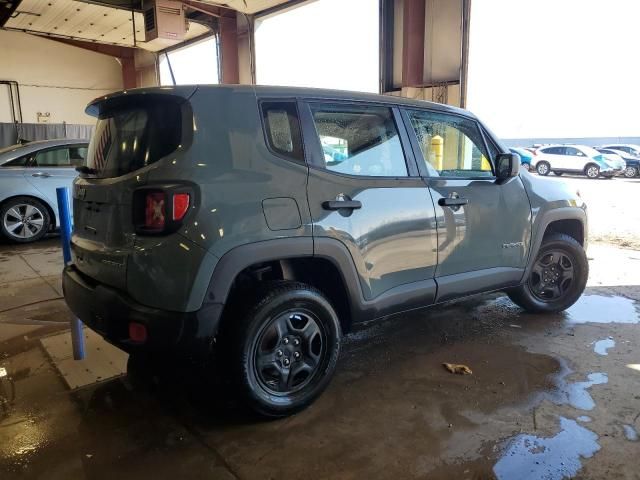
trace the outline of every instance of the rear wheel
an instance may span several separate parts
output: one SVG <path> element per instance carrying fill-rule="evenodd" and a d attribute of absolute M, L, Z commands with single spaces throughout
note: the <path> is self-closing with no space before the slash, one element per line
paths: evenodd
<path fill-rule="evenodd" d="M 545 161 L 540 161 L 542 162 L 538 162 L 536 166 L 536 170 L 539 175 L 545 176 L 549 174 L 550 172 L 550 165 L 549 163 Z"/>
<path fill-rule="evenodd" d="M 600 173 L 600 169 L 597 165 L 593 164 L 590 164 L 586 166 L 584 171 L 586 176 L 591 179 L 595 179 L 599 177 Z"/>
<path fill-rule="evenodd" d="M 638 170 L 634 167 L 630 166 L 626 167 L 624 174 L 626 178 L 633 178 L 637 176 L 638 174 Z"/>
<path fill-rule="evenodd" d="M 38 200 L 30 197 L 16 197 L 6 202 L 0 209 L 0 232 L 9 240 L 20 243 L 29 243 L 40 239 L 48 232 L 51 224 L 51 220 L 48 210 L 44 204 Z"/>
<path fill-rule="evenodd" d="M 512 301 L 526 310 L 534 312 L 556 312 L 564 310 L 574 304 L 582 294 L 586 286 L 589 267 L 585 251 L 575 239 L 565 234 L 552 234 L 545 238 L 535 259 L 528 278 L 524 284 L 507 292 Z"/>
<path fill-rule="evenodd" d="M 297 412 L 312 403 L 327 386 L 335 370 L 340 349 L 341 330 L 337 315 L 328 300 L 316 289 L 300 282 L 270 282 L 243 315 L 239 313 L 238 318 L 227 318 L 228 326 L 222 363 L 243 402 L 257 413 L 270 417 L 281 417 Z"/>

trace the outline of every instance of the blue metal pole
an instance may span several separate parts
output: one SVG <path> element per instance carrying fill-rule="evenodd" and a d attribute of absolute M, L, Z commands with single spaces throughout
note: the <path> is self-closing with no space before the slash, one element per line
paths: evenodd
<path fill-rule="evenodd" d="M 72 226 L 71 221 L 69 195 L 69 191 L 68 187 L 57 187 L 56 191 L 59 215 L 60 219 L 60 229 L 64 262 L 65 266 L 71 262 L 71 252 L 70 245 Z M 83 329 L 82 322 L 74 316 L 71 321 L 71 332 L 73 352 L 73 356 L 75 360 L 83 360 L 85 355 Z"/>

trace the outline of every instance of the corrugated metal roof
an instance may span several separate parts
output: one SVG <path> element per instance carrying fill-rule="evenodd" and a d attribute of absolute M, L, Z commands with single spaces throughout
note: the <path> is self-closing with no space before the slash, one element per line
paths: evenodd
<path fill-rule="evenodd" d="M 133 19 L 131 10 L 114 8 L 73 0 L 22 0 L 13 17 L 6 22 L 5 28 L 18 30 L 34 33 L 46 34 L 86 41 L 92 41 L 129 47 L 135 46 L 152 51 L 164 48 L 157 44 L 146 44 L 145 40 L 143 14 L 136 12 Z M 203 35 L 209 31 L 208 27 L 194 22 L 189 22 L 189 28 L 185 38 L 187 40 Z M 134 23 L 135 25 L 135 43 L 134 40 Z"/>

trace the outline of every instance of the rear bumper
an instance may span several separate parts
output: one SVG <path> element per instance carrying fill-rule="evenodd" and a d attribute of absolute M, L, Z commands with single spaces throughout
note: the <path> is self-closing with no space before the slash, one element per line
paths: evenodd
<path fill-rule="evenodd" d="M 207 354 L 216 333 L 223 307 L 223 304 L 210 304 L 195 312 L 177 312 L 148 307 L 136 302 L 123 293 L 113 288 L 94 281 L 77 270 L 74 265 L 66 266 L 63 272 L 63 289 L 66 303 L 75 315 L 90 328 L 121 349 L 130 353 L 141 351 L 171 351 L 182 354 L 200 356 Z M 129 337 L 129 325 L 132 321 L 146 326 L 147 338 L 143 343 L 132 341 Z"/>

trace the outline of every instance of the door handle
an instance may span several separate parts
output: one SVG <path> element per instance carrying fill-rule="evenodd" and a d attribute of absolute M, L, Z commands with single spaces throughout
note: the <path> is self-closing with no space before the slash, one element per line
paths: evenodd
<path fill-rule="evenodd" d="M 332 201 L 326 201 L 322 203 L 323 209 L 328 210 L 353 209 L 359 209 L 362 207 L 362 203 L 360 201 L 348 200 L 334 200 Z"/>
<path fill-rule="evenodd" d="M 469 202 L 469 200 L 465 198 L 441 198 L 437 201 L 440 206 L 444 206 L 451 207 L 467 205 Z"/>
<path fill-rule="evenodd" d="M 32 174 L 33 177 L 47 178 L 51 176 L 51 174 L 44 172 L 37 172 Z"/>

